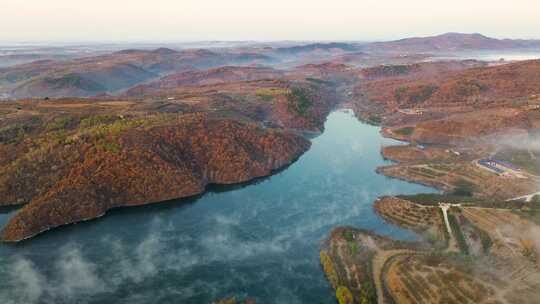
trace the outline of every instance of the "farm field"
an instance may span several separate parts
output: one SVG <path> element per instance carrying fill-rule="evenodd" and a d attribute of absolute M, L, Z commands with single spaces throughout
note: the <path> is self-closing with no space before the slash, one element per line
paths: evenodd
<path fill-rule="evenodd" d="M 499 175 L 482 168 L 475 161 L 493 152 L 492 147 L 486 146 L 476 149 L 476 147 L 467 147 L 467 152 L 459 152 L 450 148 L 430 147 L 419 149 L 410 145 L 386 147 L 382 149 L 383 157 L 399 162 L 388 166 L 379 167 L 378 172 L 387 176 L 401 179 L 435 187 L 447 193 L 455 193 L 468 196 L 497 198 L 501 200 L 508 199 L 532 193 L 537 191 L 538 178 L 529 174 L 527 178 L 516 178 Z"/>
<path fill-rule="evenodd" d="M 405 196 L 379 198 L 374 205 L 377 213 L 387 221 L 419 233 L 420 239 L 415 242 L 395 241 L 352 228 L 336 228 L 320 254 L 325 256 L 325 269 L 335 266 L 333 276 L 336 288 L 352 290 L 352 300 L 339 303 L 373 303 L 354 296 L 359 291 L 358 286 L 374 286 L 378 303 L 535 303 L 540 295 L 539 251 L 536 237 L 540 226 L 518 214 L 520 209 L 465 206 L 455 203 L 448 210 L 448 227 L 445 223 L 442 208 L 428 200 L 426 205 L 407 200 Z M 365 254 L 361 258 L 356 256 L 360 247 Z M 470 203 L 471 198 L 464 198 L 460 201 Z M 410 196 L 419 202 L 422 196 Z M 536 210 L 537 205 L 530 205 L 531 209 Z M 430 230 L 436 233 L 425 233 Z M 457 197 L 451 197 L 457 202 Z"/>

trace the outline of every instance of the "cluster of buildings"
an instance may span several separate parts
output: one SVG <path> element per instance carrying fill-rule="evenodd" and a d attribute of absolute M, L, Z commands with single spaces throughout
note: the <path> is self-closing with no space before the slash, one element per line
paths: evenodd
<path fill-rule="evenodd" d="M 493 158 L 488 158 L 484 159 L 477 160 L 477 165 L 484 169 L 494 173 L 501 176 L 506 177 L 526 178 L 521 169 L 510 163 L 505 161 L 500 160 Z"/>

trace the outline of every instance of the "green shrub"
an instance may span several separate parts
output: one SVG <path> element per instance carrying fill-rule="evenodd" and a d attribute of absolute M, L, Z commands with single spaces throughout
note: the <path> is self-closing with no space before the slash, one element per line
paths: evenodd
<path fill-rule="evenodd" d="M 403 86 L 405 87 L 400 87 L 395 90 L 394 95 L 395 98 L 397 102 L 401 101 L 401 100 L 407 91 L 408 89 L 408 87 L 407 87 Z"/>
<path fill-rule="evenodd" d="M 329 81 L 326 81 L 321 79 L 309 77 L 307 77 L 306 80 L 317 84 L 333 84 Z"/>
<path fill-rule="evenodd" d="M 488 86 L 484 84 L 477 80 L 459 80 L 453 87 L 455 94 L 462 97 L 466 97 L 478 94 L 486 91 L 490 88 Z"/>
<path fill-rule="evenodd" d="M 116 143 L 112 142 L 106 142 L 103 146 L 106 151 L 116 154 L 117 153 L 120 151 L 120 145 Z"/>
<path fill-rule="evenodd" d="M 414 130 L 414 127 L 404 127 L 396 130 L 394 130 L 394 133 L 405 136 L 409 136 L 413 134 Z"/>
<path fill-rule="evenodd" d="M 101 139 L 95 144 L 96 148 L 103 150 L 110 153 L 115 154 L 119 153 L 121 151 L 121 147 L 120 144 L 109 138 L 110 139 Z"/>
<path fill-rule="evenodd" d="M 309 94 L 307 90 L 297 87 L 293 87 L 290 92 L 287 96 L 288 102 L 288 109 L 297 115 L 302 116 L 306 116 L 307 112 L 313 103 Z"/>
<path fill-rule="evenodd" d="M 489 253 L 489 251 L 491 247 L 493 244 L 493 242 L 491 238 L 487 232 L 475 226 L 471 223 L 476 233 L 478 234 L 481 241 L 483 251 L 485 254 Z"/>
<path fill-rule="evenodd" d="M 377 303 L 377 297 L 375 289 L 372 283 L 370 282 L 364 282 L 361 287 L 362 293 L 360 296 L 359 301 L 360 304 L 364 304 Z"/>
<path fill-rule="evenodd" d="M 454 182 L 454 189 L 452 193 L 453 195 L 460 196 L 468 196 L 468 197 L 472 196 L 476 189 L 476 186 L 472 183 L 462 178 L 461 178 Z"/>
<path fill-rule="evenodd" d="M 215 304 L 236 304 L 236 301 L 234 297 L 232 298 L 219 300 L 218 302 L 215 302 Z"/>
<path fill-rule="evenodd" d="M 119 119 L 120 118 L 116 115 L 105 114 L 101 115 L 96 115 L 85 118 L 81 120 L 80 126 L 84 128 L 96 126 L 96 125 L 107 124 L 111 123 Z"/>
<path fill-rule="evenodd" d="M 401 101 L 405 101 L 409 103 L 420 103 L 429 99 L 438 89 L 438 87 L 433 85 L 425 85 L 421 86 L 409 87 L 404 86 L 399 88 L 395 90 L 394 95 L 395 99 L 399 102 Z"/>
<path fill-rule="evenodd" d="M 63 130 L 67 127 L 76 120 L 72 117 L 68 116 L 64 116 L 62 117 L 58 117 L 54 119 L 46 125 L 46 130 L 49 131 L 54 131 Z"/>
<path fill-rule="evenodd" d="M 264 96 L 270 96 L 272 97 L 280 95 L 285 95 L 290 93 L 290 90 L 285 88 L 273 87 L 269 87 L 271 88 L 260 88 L 255 91 L 255 93 L 256 95 L 261 97 Z"/>
<path fill-rule="evenodd" d="M 376 115 L 370 115 L 368 119 L 369 121 L 370 122 L 376 124 L 380 124 L 382 122 L 382 118 L 380 116 Z"/>
<path fill-rule="evenodd" d="M 350 230 L 345 230 L 343 233 L 343 237 L 344 237 L 346 241 L 350 242 L 354 240 L 352 231 Z"/>
<path fill-rule="evenodd" d="M 66 87 L 74 87 L 93 92 L 101 91 L 105 91 L 106 89 L 104 86 L 94 81 L 85 78 L 78 74 L 72 73 L 59 77 L 47 77 L 42 80 L 55 89 L 60 89 Z"/>
<path fill-rule="evenodd" d="M 354 256 L 358 251 L 358 244 L 355 242 L 348 242 L 348 243 L 350 254 Z"/>
<path fill-rule="evenodd" d="M 266 102 L 270 102 L 274 100 L 272 99 L 275 98 L 271 95 L 258 94 L 257 96 L 261 98 L 262 100 Z"/>
<path fill-rule="evenodd" d="M 30 128 L 27 126 L 23 124 L 16 123 L 2 128 L 0 128 L 0 142 L 14 143 L 18 142 L 24 137 L 26 133 Z"/>
<path fill-rule="evenodd" d="M 448 214 L 448 220 L 453 234 L 456 239 L 461 252 L 468 255 L 469 253 L 469 249 L 457 219 L 453 214 L 449 213 Z"/>
<path fill-rule="evenodd" d="M 379 76 L 392 76 L 405 75 L 409 73 L 411 69 L 410 65 L 384 65 L 376 68 Z"/>
<path fill-rule="evenodd" d="M 336 288 L 338 284 L 338 278 L 337 273 L 333 265 L 333 263 L 331 259 L 328 255 L 328 254 L 322 251 L 320 253 L 320 260 L 323 267 L 323 269 L 330 283 L 333 288 Z"/>
<path fill-rule="evenodd" d="M 409 101 L 413 103 L 419 103 L 428 100 L 438 89 L 438 87 L 431 85 L 425 85 L 427 86 L 423 86 L 409 96 Z"/>
<path fill-rule="evenodd" d="M 344 286 L 339 286 L 336 291 L 336 297 L 338 301 L 339 304 L 354 304 L 354 300 L 352 294 L 348 288 Z"/>

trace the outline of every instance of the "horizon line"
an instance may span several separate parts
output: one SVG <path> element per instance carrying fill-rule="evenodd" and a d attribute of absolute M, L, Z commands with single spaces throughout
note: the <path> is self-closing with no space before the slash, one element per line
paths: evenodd
<path fill-rule="evenodd" d="M 9 46 L 9 44 L 34 45 L 45 45 L 49 44 L 68 45 L 83 45 L 108 44 L 112 45 L 127 44 L 186 44 L 209 43 L 270 43 L 306 43 L 329 42 L 369 43 L 382 42 L 388 42 L 406 39 L 435 37 L 450 34 L 472 35 L 477 34 L 490 38 L 501 40 L 540 40 L 540 38 L 528 38 L 508 37 L 500 38 L 495 36 L 487 35 L 477 32 L 444 32 L 444 33 L 428 35 L 413 35 L 400 38 L 376 39 L 338 39 L 334 40 L 330 39 L 274 39 L 270 40 L 260 39 L 216 39 L 198 40 L 166 39 L 160 40 L 128 39 L 124 40 L 118 39 L 113 39 L 95 40 L 91 39 L 85 40 L 71 40 L 67 39 L 63 40 L 58 39 L 50 40 L 22 40 L 0 41 L 0 46 Z"/>

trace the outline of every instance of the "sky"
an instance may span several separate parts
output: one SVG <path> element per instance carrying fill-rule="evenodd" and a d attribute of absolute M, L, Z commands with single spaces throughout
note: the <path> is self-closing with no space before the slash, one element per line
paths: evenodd
<path fill-rule="evenodd" d="M 327 1 L 307 0 L 274 0 L 268 1 L 246 0 L 38 0 L 0 0 L 0 42 L 81 42 L 88 41 L 133 42 L 173 42 L 218 40 L 229 41 L 250 40 L 265 41 L 288 40 L 359 40 L 363 41 L 386 40 L 415 36 L 426 36 L 448 32 L 480 33 L 497 38 L 540 38 L 540 1 L 534 0 L 336 0 Z"/>

